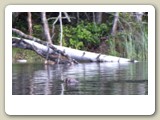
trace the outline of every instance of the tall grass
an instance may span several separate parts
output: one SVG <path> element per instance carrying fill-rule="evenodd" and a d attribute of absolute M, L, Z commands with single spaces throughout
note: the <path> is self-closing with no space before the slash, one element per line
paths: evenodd
<path fill-rule="evenodd" d="M 114 35 L 116 36 L 111 36 L 108 43 L 109 49 L 111 55 L 116 55 L 122 57 L 130 58 L 131 59 L 135 59 L 141 61 L 147 61 L 148 59 L 148 26 L 147 22 L 139 22 L 134 20 L 136 19 L 128 19 L 128 21 L 120 18 L 119 21 L 119 26 L 124 30 L 119 31 Z"/>

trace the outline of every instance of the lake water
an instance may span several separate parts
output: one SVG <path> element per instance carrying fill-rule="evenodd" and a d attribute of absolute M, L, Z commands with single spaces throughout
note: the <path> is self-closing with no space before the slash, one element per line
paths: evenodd
<path fill-rule="evenodd" d="M 70 65 L 53 65 L 35 64 L 12 64 L 12 94 L 15 95 L 148 95 L 148 62 L 138 62 L 136 63 L 122 63 L 124 64 L 116 63 L 84 63 L 76 65 L 68 66 Z M 67 84 L 62 81 L 69 77 L 75 79 L 80 83 L 74 84 Z"/>

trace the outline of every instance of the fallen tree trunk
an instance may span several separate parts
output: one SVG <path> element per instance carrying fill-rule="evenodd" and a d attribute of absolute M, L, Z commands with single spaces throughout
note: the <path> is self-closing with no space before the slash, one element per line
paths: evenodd
<path fill-rule="evenodd" d="M 60 63 L 70 63 L 72 62 L 77 63 L 77 61 L 80 62 L 121 62 L 136 62 L 138 61 L 134 60 L 123 58 L 112 56 L 101 54 L 90 52 L 79 50 L 74 49 L 60 46 L 48 44 L 47 43 L 43 41 L 39 42 L 35 40 L 25 39 L 16 37 L 12 37 L 12 45 L 13 47 L 17 47 L 21 48 L 28 49 L 35 51 L 36 53 L 49 60 L 56 61 L 57 63 L 57 59 L 60 59 Z M 58 56 L 61 55 L 61 57 Z"/>
<path fill-rule="evenodd" d="M 27 35 L 21 31 L 16 29 L 12 28 L 12 32 L 17 34 L 22 37 L 24 37 L 24 38 L 12 37 L 12 45 L 13 47 L 17 47 L 25 49 L 29 49 L 34 51 L 38 54 L 43 57 L 47 60 L 49 60 L 54 61 L 54 62 L 59 64 L 60 63 L 68 63 L 72 64 L 75 63 L 79 63 L 76 61 L 85 62 L 136 62 L 138 61 L 134 60 L 123 58 L 112 56 L 101 54 L 79 50 L 74 49 L 60 46 L 54 45 L 50 43 L 46 42 L 32 36 L 28 35 Z M 24 39 L 25 37 L 27 39 Z"/>
<path fill-rule="evenodd" d="M 108 55 L 100 54 L 101 53 L 96 53 L 85 51 L 74 49 L 66 47 L 65 47 L 54 45 L 56 48 L 62 51 L 65 51 L 66 55 L 67 54 L 72 58 L 78 61 L 83 62 L 137 62 L 139 61 L 123 58 L 117 57 Z"/>
<path fill-rule="evenodd" d="M 47 60 L 49 60 L 53 61 L 58 64 L 61 63 L 65 64 L 70 63 L 68 64 L 78 63 L 77 61 L 73 59 L 63 52 L 54 47 L 53 45 L 48 43 L 42 42 L 37 42 L 27 39 L 20 38 L 16 37 L 12 37 L 12 46 L 15 47 L 26 49 L 28 49 L 34 51 L 41 56 Z"/>

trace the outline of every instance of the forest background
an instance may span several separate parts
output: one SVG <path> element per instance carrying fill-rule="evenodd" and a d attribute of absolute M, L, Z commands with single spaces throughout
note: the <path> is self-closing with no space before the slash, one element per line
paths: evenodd
<path fill-rule="evenodd" d="M 12 27 L 22 31 L 27 34 L 41 39 L 47 41 L 56 45 L 60 45 L 76 49 L 89 51 L 103 54 L 132 59 L 135 59 L 141 61 L 148 61 L 148 13 L 138 12 L 117 12 L 113 13 L 109 12 L 42 12 L 44 13 L 38 12 L 13 12 L 12 15 Z M 12 59 L 14 63 L 18 59 L 26 59 L 30 62 L 40 62 L 44 60 L 44 59 L 32 51 L 18 48 L 13 48 L 12 53 Z M 15 33 L 13 36 L 17 36 Z"/>

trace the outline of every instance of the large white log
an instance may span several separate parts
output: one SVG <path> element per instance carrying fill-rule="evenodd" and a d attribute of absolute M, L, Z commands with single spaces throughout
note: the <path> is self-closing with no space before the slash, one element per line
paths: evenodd
<path fill-rule="evenodd" d="M 56 48 L 62 51 L 65 51 L 66 55 L 67 54 L 72 58 L 78 61 L 87 61 L 98 62 L 96 61 L 105 62 L 131 62 L 131 60 L 129 59 L 123 58 L 112 56 L 101 54 L 90 52 L 78 50 L 66 47 L 65 47 L 54 45 Z M 135 62 L 137 62 L 136 60 Z"/>
<path fill-rule="evenodd" d="M 90 61 L 88 62 L 120 62 L 118 63 L 127 62 L 138 62 L 138 61 L 125 58 L 124 58 L 113 56 L 101 54 L 90 52 L 85 51 L 81 50 L 74 49 L 66 47 L 54 45 L 52 45 L 58 49 L 58 50 L 63 51 L 72 58 L 78 61 L 86 62 Z M 38 43 L 34 41 L 32 41 L 28 39 L 22 39 L 29 44 L 36 46 L 37 48 L 46 52 L 48 51 L 48 47 L 44 45 Z M 53 52 L 53 50 L 51 49 L 49 49 L 49 53 Z M 12 37 L 20 40 L 21 40 L 20 38 L 14 37 Z"/>

